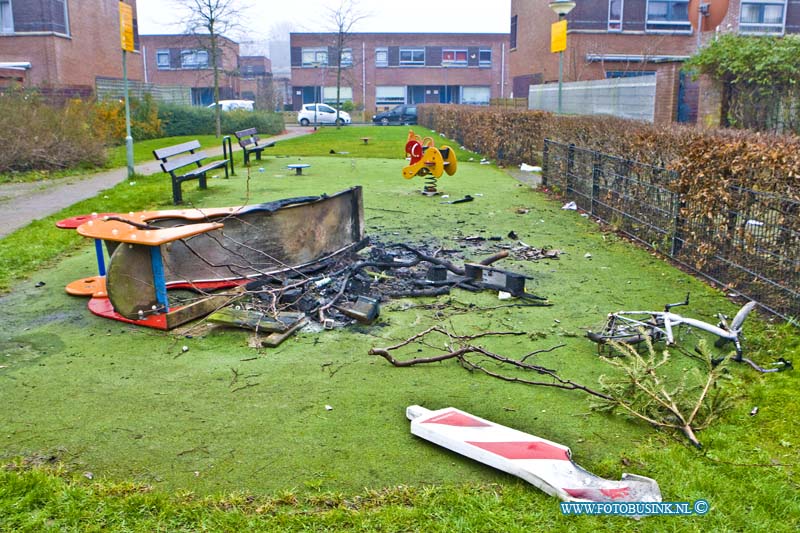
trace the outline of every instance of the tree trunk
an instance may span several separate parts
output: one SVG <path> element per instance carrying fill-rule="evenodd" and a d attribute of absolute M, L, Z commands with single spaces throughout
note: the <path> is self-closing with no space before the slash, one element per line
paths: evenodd
<path fill-rule="evenodd" d="M 217 36 L 214 30 L 213 23 L 209 27 L 211 50 L 211 64 L 213 72 L 213 87 L 215 107 L 215 134 L 218 139 L 221 135 L 221 107 L 219 104 L 219 72 L 217 48 Z"/>

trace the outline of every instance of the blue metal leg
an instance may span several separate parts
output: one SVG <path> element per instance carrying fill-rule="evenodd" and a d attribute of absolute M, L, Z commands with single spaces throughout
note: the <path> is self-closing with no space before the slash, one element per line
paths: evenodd
<path fill-rule="evenodd" d="M 166 285 L 161 252 L 159 246 L 151 246 L 150 248 L 152 269 L 157 301 L 162 307 L 164 312 L 168 312 L 169 310 Z"/>
<path fill-rule="evenodd" d="M 103 244 L 101 239 L 95 239 L 95 246 L 98 270 L 100 276 L 105 276 L 106 274 L 105 260 L 104 257 Z"/>

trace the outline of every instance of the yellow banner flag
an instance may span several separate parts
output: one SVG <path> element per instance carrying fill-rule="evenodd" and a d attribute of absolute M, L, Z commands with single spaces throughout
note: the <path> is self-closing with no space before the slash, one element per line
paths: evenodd
<path fill-rule="evenodd" d="M 552 24 L 551 29 L 551 53 L 563 52 L 567 47 L 567 20 L 562 20 Z"/>
<path fill-rule="evenodd" d="M 135 50 L 134 45 L 133 11 L 132 6 L 119 1 L 120 26 L 121 46 L 122 50 L 133 52 Z"/>

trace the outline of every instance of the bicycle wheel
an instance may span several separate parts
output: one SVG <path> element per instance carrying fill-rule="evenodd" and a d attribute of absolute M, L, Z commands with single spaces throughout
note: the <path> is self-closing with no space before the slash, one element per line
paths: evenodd
<path fill-rule="evenodd" d="M 649 337 L 654 342 L 660 339 L 663 334 L 659 330 L 657 325 L 638 322 L 633 322 L 621 319 L 615 315 L 611 315 L 603 328 L 600 332 L 587 331 L 587 337 L 594 342 L 600 345 L 615 342 L 634 345 L 643 342 Z"/>

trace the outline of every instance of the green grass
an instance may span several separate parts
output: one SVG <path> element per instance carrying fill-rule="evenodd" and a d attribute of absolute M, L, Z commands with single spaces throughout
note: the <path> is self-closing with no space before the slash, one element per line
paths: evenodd
<path fill-rule="evenodd" d="M 705 450 L 690 449 L 681 438 L 624 418 L 591 412 L 589 399 L 579 393 L 509 384 L 464 371 L 454 361 L 402 370 L 367 354 L 370 347 L 391 345 L 437 322 L 462 334 L 490 330 L 517 330 L 530 335 L 485 341 L 487 348 L 513 357 L 563 343 L 565 347 L 538 357 L 536 361 L 590 387 L 609 368 L 598 360 L 594 346 L 582 336 L 586 328 L 598 325 L 609 310 L 659 307 L 692 291 L 692 304 L 684 313 L 709 320 L 717 310 L 732 314 L 737 307 L 718 292 L 612 234 L 601 234 L 595 225 L 491 167 L 464 163 L 454 177 L 443 176 L 439 187 L 453 198 L 473 194 L 473 203 L 446 205 L 418 194 L 422 181 L 401 179 L 402 154 L 387 158 L 364 158 L 355 153 L 361 132 L 348 127 L 277 144 L 286 155 L 266 157 L 259 169 L 239 169 L 236 178 L 211 180 L 207 192 L 185 183 L 185 200 L 197 206 L 236 205 L 363 186 L 367 233 L 390 242 L 436 242 L 476 260 L 494 251 L 489 244 L 465 245 L 455 237 L 476 235 L 505 237 L 512 229 L 528 244 L 563 249 L 560 260 L 531 263 L 507 259 L 497 265 L 532 275 L 531 291 L 550 297 L 553 307 L 488 309 L 498 304 L 496 294 L 453 292 L 452 302 L 476 306 L 467 314 L 438 314 L 421 306 L 433 300 L 401 300 L 384 305 L 378 325 L 313 334 L 300 333 L 276 349 L 253 351 L 246 332 L 200 329 L 168 334 L 96 318 L 86 310 L 84 301 L 62 293 L 66 282 L 95 273 L 91 244 L 81 244 L 72 232 L 48 229 L 57 215 L 0 241 L 0 271 L 33 272 L 3 296 L 4 326 L 0 338 L 0 459 L 16 464 L 15 457 L 50 458 L 59 466 L 0 471 L 0 530 L 256 530 L 529 531 L 543 529 L 590 531 L 743 530 L 794 531 L 800 524 L 797 471 L 800 443 L 795 373 L 761 376 L 738 364 L 723 384 L 736 392 L 735 408 L 699 437 Z M 713 509 L 703 518 L 561 517 L 557 500 L 520 481 L 410 436 L 404 410 L 411 403 L 434 409 L 450 405 L 571 447 L 576 462 L 600 476 L 616 479 L 625 471 L 656 478 L 666 501 L 709 500 Z M 170 202 L 168 182 L 156 176 L 119 186 L 63 213 L 140 209 Z M 747 354 L 762 363 L 799 352 L 796 330 L 751 317 L 745 325 Z M 363 128 L 388 152 L 405 143 L 406 128 Z M 35 263 L 14 262 L 28 247 L 37 248 L 54 235 L 63 235 L 69 242 L 44 245 Z M 334 140 L 352 144 L 350 156 L 323 157 L 325 146 Z M 298 160 L 312 165 L 305 176 L 295 177 L 284 165 Z M 676 373 L 696 362 L 675 352 Z"/>
<path fill-rule="evenodd" d="M 204 149 L 221 146 L 222 140 L 212 135 L 179 136 L 134 142 L 134 163 L 136 164 L 153 160 L 153 150 L 194 140 L 198 140 Z M 125 145 L 109 148 L 108 153 L 108 161 L 105 167 L 112 168 L 126 167 L 127 163 L 127 154 Z"/>
<path fill-rule="evenodd" d="M 320 127 L 312 135 L 279 142 L 267 152 L 271 155 L 306 156 L 331 156 L 337 158 L 371 158 L 396 159 L 403 162 L 405 142 L 409 129 L 424 137 L 431 136 L 434 140 L 437 147 L 447 145 L 454 149 L 459 163 L 468 162 L 471 157 L 476 161 L 481 160 L 479 155 L 461 149 L 456 142 L 443 139 L 438 134 L 420 126 L 402 126 L 394 127 L 360 126 L 356 125 L 338 128 L 331 126 Z M 369 143 L 365 145 L 361 138 L 370 137 Z"/>

